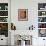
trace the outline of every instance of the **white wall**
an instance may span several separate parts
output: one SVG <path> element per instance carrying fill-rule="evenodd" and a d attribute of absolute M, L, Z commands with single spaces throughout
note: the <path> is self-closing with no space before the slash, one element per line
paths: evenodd
<path fill-rule="evenodd" d="M 28 0 L 19 0 L 21 1 L 16 0 L 12 0 L 11 3 L 11 17 L 12 15 L 11 19 L 12 21 L 10 22 L 12 22 L 16 25 L 16 29 L 19 30 L 26 30 L 30 27 L 29 26 L 33 25 L 32 24 L 36 26 L 35 22 L 36 24 L 37 22 L 37 15 L 36 17 L 37 13 L 36 14 L 37 10 L 37 1 L 36 3 L 32 1 Z M 18 21 L 18 9 L 28 9 L 28 21 Z"/>
<path fill-rule="evenodd" d="M 33 33 L 34 34 L 34 38 L 33 38 L 33 46 L 40 46 L 39 44 L 42 43 L 43 44 L 43 39 L 42 38 L 38 38 L 38 30 L 37 30 L 37 27 L 38 27 L 38 18 L 37 18 L 38 17 L 38 3 L 46 3 L 46 0 L 11 0 L 11 22 L 14 23 L 15 26 L 16 26 L 16 29 L 18 29 L 16 30 L 17 31 L 17 30 L 28 30 L 29 26 L 31 26 L 33 24 L 35 26 L 35 32 L 36 32 L 36 34 Z M 28 9 L 28 21 L 18 21 L 18 9 L 24 9 L 25 8 L 25 9 Z M 18 32 L 19 32 L 19 31 Z M 36 36 L 37 36 L 37 37 Z M 41 39 L 42 39 L 42 40 Z M 39 43 L 39 44 L 38 43 Z"/>

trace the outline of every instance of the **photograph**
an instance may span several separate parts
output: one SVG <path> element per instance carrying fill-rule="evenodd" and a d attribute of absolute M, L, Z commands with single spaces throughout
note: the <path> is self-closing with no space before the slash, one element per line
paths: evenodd
<path fill-rule="evenodd" d="M 18 20 L 21 21 L 28 21 L 28 9 L 18 9 Z"/>
<path fill-rule="evenodd" d="M 46 29 L 39 29 L 39 37 L 46 37 Z"/>

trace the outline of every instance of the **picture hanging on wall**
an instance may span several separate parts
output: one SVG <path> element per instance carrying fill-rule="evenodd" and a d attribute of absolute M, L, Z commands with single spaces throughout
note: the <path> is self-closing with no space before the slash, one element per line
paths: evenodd
<path fill-rule="evenodd" d="M 39 36 L 40 37 L 46 37 L 46 29 L 39 29 L 39 34 L 38 32 Z"/>
<path fill-rule="evenodd" d="M 18 21 L 28 21 L 28 9 L 18 9 Z"/>

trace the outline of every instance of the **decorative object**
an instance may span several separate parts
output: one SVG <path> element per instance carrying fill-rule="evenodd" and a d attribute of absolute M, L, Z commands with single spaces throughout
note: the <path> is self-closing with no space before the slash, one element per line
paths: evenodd
<path fill-rule="evenodd" d="M 45 15 L 45 12 L 42 12 L 42 15 Z"/>
<path fill-rule="evenodd" d="M 46 11 L 38 11 L 38 16 L 46 16 Z"/>
<path fill-rule="evenodd" d="M 44 8 L 40 8 L 40 10 L 44 10 Z"/>
<path fill-rule="evenodd" d="M 5 35 L 5 37 L 8 37 L 8 23 L 0 23 L 0 35 Z"/>
<path fill-rule="evenodd" d="M 21 40 L 17 40 L 17 45 L 21 45 Z"/>
<path fill-rule="evenodd" d="M 39 37 L 46 37 L 46 3 L 38 3 L 38 27 Z"/>
<path fill-rule="evenodd" d="M 25 45 L 29 46 L 32 45 L 32 36 L 30 35 L 20 35 L 19 34 L 15 35 L 16 37 L 14 38 L 16 38 L 15 42 L 16 44 L 14 45 L 18 44 L 16 45 L 20 46 L 18 45 L 23 46 L 27 46 Z M 16 41 L 16 40 L 17 40 L 18 41 Z"/>
<path fill-rule="evenodd" d="M 0 22 L 8 22 L 8 19 L 7 21 L 8 17 L 0 17 Z"/>
<path fill-rule="evenodd" d="M 46 3 L 38 3 L 38 10 L 45 10 L 46 8 Z"/>
<path fill-rule="evenodd" d="M 28 21 L 28 9 L 18 9 L 18 20 L 21 21 Z"/>
<path fill-rule="evenodd" d="M 8 6 L 5 6 L 5 10 L 8 10 Z"/>
<path fill-rule="evenodd" d="M 0 23 L 0 30 L 8 30 L 8 23 Z"/>
<path fill-rule="evenodd" d="M 25 41 L 23 40 L 21 40 L 21 46 L 26 46 L 25 43 Z"/>
<path fill-rule="evenodd" d="M 1 7 L 0 5 L 0 9 L 1 11 Z"/>
<path fill-rule="evenodd" d="M 0 11 L 0 16 L 8 16 L 8 11 Z"/>
<path fill-rule="evenodd" d="M 11 23 L 11 30 L 16 30 L 16 25 L 15 27 L 13 23 Z"/>
<path fill-rule="evenodd" d="M 38 23 L 38 28 L 46 28 L 46 23 Z"/>
<path fill-rule="evenodd" d="M 0 35 L 5 35 L 3 36 L 8 37 L 8 33 L 9 27 L 8 29 L 9 25 L 8 23 L 10 22 L 6 21 L 10 19 L 9 18 L 8 13 L 9 15 L 8 11 L 10 10 L 4 10 L 8 8 L 8 3 L 0 3 Z M 5 6 L 6 6 L 6 7 L 5 8 Z"/>
<path fill-rule="evenodd" d="M 46 22 L 46 17 L 38 17 L 38 22 Z"/>
<path fill-rule="evenodd" d="M 8 3 L 0 3 L 0 10 L 8 10 Z"/>
<path fill-rule="evenodd" d="M 46 37 L 46 29 L 39 29 L 39 37 Z"/>
<path fill-rule="evenodd" d="M 29 30 L 34 30 L 35 27 L 32 25 L 29 27 Z"/>

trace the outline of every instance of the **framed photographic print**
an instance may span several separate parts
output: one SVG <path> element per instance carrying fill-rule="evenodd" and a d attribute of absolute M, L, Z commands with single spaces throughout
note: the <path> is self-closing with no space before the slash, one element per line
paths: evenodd
<path fill-rule="evenodd" d="M 28 21 L 28 9 L 18 9 L 18 21 Z"/>
<path fill-rule="evenodd" d="M 39 29 L 39 37 L 46 37 L 46 29 Z"/>

